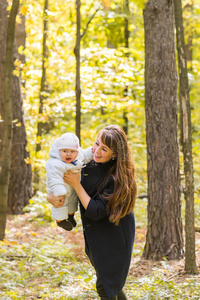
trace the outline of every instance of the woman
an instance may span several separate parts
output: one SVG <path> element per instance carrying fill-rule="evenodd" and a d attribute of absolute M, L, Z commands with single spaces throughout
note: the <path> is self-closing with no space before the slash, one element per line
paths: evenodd
<path fill-rule="evenodd" d="M 127 299 L 123 290 L 130 265 L 135 233 L 135 221 L 133 211 L 135 203 L 137 190 L 134 165 L 131 159 L 131 155 L 126 136 L 124 132 L 119 126 L 113 125 L 106 127 L 100 131 L 93 146 L 94 159 L 85 167 L 81 184 L 79 181 L 77 175 L 69 171 L 64 177 L 64 181 L 74 188 L 81 202 L 80 206 L 85 242 L 86 253 L 95 269 L 97 277 L 96 286 L 100 299 L 104 300 L 108 299 L 112 300 L 117 299 L 122 300 Z M 48 196 L 48 201 L 54 205 L 58 205 L 60 198 L 56 198 L 52 194 Z"/>

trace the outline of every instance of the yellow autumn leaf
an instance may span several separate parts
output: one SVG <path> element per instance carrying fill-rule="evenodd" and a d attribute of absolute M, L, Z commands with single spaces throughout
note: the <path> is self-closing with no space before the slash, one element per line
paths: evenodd
<path fill-rule="evenodd" d="M 16 18 L 16 23 L 19 24 L 23 23 L 21 21 L 21 19 L 19 15 L 18 14 Z"/>
<path fill-rule="evenodd" d="M 18 53 L 22 55 L 23 54 L 24 46 L 22 45 L 18 47 Z"/>
<path fill-rule="evenodd" d="M 21 14 L 25 16 L 27 13 L 29 8 L 27 4 L 27 7 L 26 5 L 22 5 L 24 6 L 21 6 Z"/>
<path fill-rule="evenodd" d="M 103 4 L 105 8 L 109 8 L 111 4 L 111 0 L 102 0 Z"/>
<path fill-rule="evenodd" d="M 20 68 L 21 62 L 20 60 L 16 59 L 14 63 L 15 67 Z"/>
<path fill-rule="evenodd" d="M 19 77 L 20 75 L 20 74 L 19 70 L 14 70 L 13 73 L 14 76 Z"/>
<path fill-rule="evenodd" d="M 18 243 L 15 241 L 11 241 L 12 246 L 13 245 L 17 245 Z"/>
<path fill-rule="evenodd" d="M 21 232 L 17 232 L 16 235 L 17 236 L 22 236 L 22 233 Z"/>
<path fill-rule="evenodd" d="M 44 155 L 45 154 L 41 151 L 38 151 L 36 155 L 37 157 L 37 159 L 42 159 Z"/>
<path fill-rule="evenodd" d="M 27 163 L 25 164 L 32 164 L 32 162 L 30 158 L 28 157 L 25 159 L 23 160 Z"/>
<path fill-rule="evenodd" d="M 5 245 L 9 245 L 10 243 L 11 242 L 5 239 L 4 238 L 2 243 Z"/>
<path fill-rule="evenodd" d="M 50 63 L 46 62 L 44 64 L 44 68 L 47 68 L 49 64 Z"/>

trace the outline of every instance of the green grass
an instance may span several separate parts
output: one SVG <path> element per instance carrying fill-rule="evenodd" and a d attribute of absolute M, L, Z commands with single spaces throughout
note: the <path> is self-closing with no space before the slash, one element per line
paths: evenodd
<path fill-rule="evenodd" d="M 78 225 L 76 229 L 68 233 L 57 227 L 51 219 L 50 205 L 46 204 L 45 195 L 40 193 L 32 200 L 30 205 L 26 208 L 27 212 L 23 215 L 8 218 L 5 240 L 0 242 L 0 299 L 4 300 L 17 299 L 59 299 L 96 300 L 98 299 L 95 287 L 95 273 L 84 252 L 84 249 L 81 224 L 79 212 L 76 215 Z M 136 242 L 134 248 L 131 266 L 125 289 L 129 300 L 134 300 L 138 299 L 143 300 L 184 299 L 200 300 L 200 275 L 194 276 L 187 276 L 184 272 L 184 261 L 172 262 L 164 261 L 155 263 L 141 260 L 141 257 L 145 242 L 146 214 L 146 200 L 139 200 L 137 204 L 136 215 L 137 223 Z M 200 234 L 197 243 L 197 252 L 198 258 L 200 253 Z"/>

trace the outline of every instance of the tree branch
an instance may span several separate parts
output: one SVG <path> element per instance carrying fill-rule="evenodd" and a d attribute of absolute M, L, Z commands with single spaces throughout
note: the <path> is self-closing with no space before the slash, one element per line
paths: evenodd
<path fill-rule="evenodd" d="M 95 16 L 99 9 L 98 7 L 92 16 L 91 16 L 86 25 L 85 29 L 81 35 L 80 38 L 82 39 L 85 34 L 86 34 L 88 27 L 92 20 Z"/>

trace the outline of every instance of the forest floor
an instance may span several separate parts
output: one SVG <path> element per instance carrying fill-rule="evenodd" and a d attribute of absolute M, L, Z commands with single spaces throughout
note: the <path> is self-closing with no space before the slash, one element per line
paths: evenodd
<path fill-rule="evenodd" d="M 34 219 L 30 213 L 26 213 L 22 215 L 13 217 L 8 217 L 6 233 L 4 242 L 0 242 L 0 299 L 76 299 L 83 300 L 98 299 L 95 289 L 95 275 L 93 270 L 84 251 L 84 243 L 81 226 L 80 215 L 76 216 L 78 223 L 77 227 L 70 232 L 67 232 L 57 226 L 52 222 L 44 222 L 41 218 Z M 146 229 L 137 227 L 136 232 L 136 236 L 131 265 L 130 270 L 125 289 L 128 299 L 140 299 L 144 300 L 159 299 L 200 299 L 200 275 L 187 275 L 184 269 L 185 260 L 171 261 L 164 260 L 160 262 L 147 261 L 141 258 L 145 243 Z M 200 233 L 196 233 L 196 259 L 199 271 L 200 273 Z"/>

